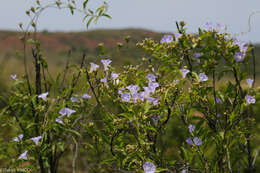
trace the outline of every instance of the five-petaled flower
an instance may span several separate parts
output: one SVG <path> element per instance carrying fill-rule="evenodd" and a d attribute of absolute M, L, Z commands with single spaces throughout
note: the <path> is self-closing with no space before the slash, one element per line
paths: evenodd
<path fill-rule="evenodd" d="M 145 162 L 143 165 L 144 172 L 147 173 L 155 173 L 156 171 L 156 166 L 151 162 Z"/>
<path fill-rule="evenodd" d="M 240 48 L 240 52 L 245 54 L 246 53 L 248 48 L 247 47 L 246 43 L 245 43 L 241 41 L 236 38 L 234 38 L 233 45 L 235 46 L 236 45 Z"/>
<path fill-rule="evenodd" d="M 245 99 L 246 97 L 246 101 L 247 105 L 252 104 L 254 104 L 256 101 L 255 97 L 250 95 L 246 95 Z"/>
<path fill-rule="evenodd" d="M 69 108 L 64 108 L 60 110 L 59 113 L 61 116 L 61 118 L 66 115 L 68 116 L 66 117 L 70 117 L 71 114 L 76 112 L 76 111 Z"/>
<path fill-rule="evenodd" d="M 90 65 L 91 65 L 90 70 L 90 72 L 96 71 L 99 67 L 100 66 L 96 64 L 91 62 Z"/>
<path fill-rule="evenodd" d="M 147 78 L 149 82 L 153 82 L 156 81 L 157 76 L 156 78 L 156 76 L 152 74 L 149 74 L 145 77 Z"/>
<path fill-rule="evenodd" d="M 235 53 L 234 58 L 236 62 L 242 62 L 243 61 L 245 57 L 245 53 L 243 53 L 239 51 Z"/>
<path fill-rule="evenodd" d="M 216 98 L 216 103 L 221 104 L 223 104 L 223 102 L 221 98 L 217 97 Z"/>
<path fill-rule="evenodd" d="M 102 59 L 101 61 L 104 67 L 105 72 L 107 69 L 108 71 L 108 67 L 109 65 L 112 61 L 109 59 Z"/>
<path fill-rule="evenodd" d="M 17 138 L 16 136 L 13 140 L 16 142 L 20 141 L 20 139 L 21 141 L 24 135 L 23 134 L 19 134 Z"/>
<path fill-rule="evenodd" d="M 113 80 L 117 79 L 119 75 L 116 73 L 112 72 L 111 75 L 111 79 Z"/>
<path fill-rule="evenodd" d="M 17 75 L 15 74 L 9 76 L 14 80 L 18 80 L 17 77 Z"/>
<path fill-rule="evenodd" d="M 46 101 L 48 94 L 48 92 L 44 93 L 43 93 L 38 96 L 38 98 L 40 98 L 44 100 L 45 101 Z"/>
<path fill-rule="evenodd" d="M 161 40 L 160 42 L 161 44 L 164 43 L 170 43 L 174 40 L 173 39 L 172 35 L 164 35 Z"/>
<path fill-rule="evenodd" d="M 194 145 L 198 146 L 202 145 L 202 140 L 198 137 L 194 137 L 193 139 L 189 138 L 185 141 L 190 145 Z"/>
<path fill-rule="evenodd" d="M 23 151 L 25 152 L 21 154 L 18 159 L 28 160 L 27 156 L 27 152 L 29 151 L 25 150 L 27 151 Z"/>
<path fill-rule="evenodd" d="M 87 94 L 83 94 L 81 97 L 84 99 L 90 99 L 92 97 L 90 95 L 86 93 Z"/>
<path fill-rule="evenodd" d="M 195 129 L 195 126 L 192 124 L 191 123 L 188 127 L 190 133 L 193 133 Z"/>
<path fill-rule="evenodd" d="M 199 82 L 204 82 L 208 80 L 208 78 L 206 74 L 204 73 L 200 73 L 199 76 Z"/>
<path fill-rule="evenodd" d="M 246 80 L 246 81 L 249 87 L 252 88 L 254 80 L 249 78 L 247 79 Z"/>
<path fill-rule="evenodd" d="M 73 96 L 70 98 L 71 102 L 78 102 L 78 98 Z"/>
<path fill-rule="evenodd" d="M 39 141 L 42 137 L 43 136 L 39 136 L 31 138 L 32 141 L 37 145 L 38 145 Z"/>
<path fill-rule="evenodd" d="M 121 96 L 122 101 L 126 102 L 130 102 L 131 97 L 129 93 L 122 93 Z"/>
<path fill-rule="evenodd" d="M 202 54 L 201 53 L 197 52 L 192 55 L 196 58 L 198 58 L 202 56 Z"/>
<path fill-rule="evenodd" d="M 181 73 L 182 73 L 182 77 L 185 78 L 186 76 L 190 71 L 191 70 L 185 69 L 180 69 Z"/>
<path fill-rule="evenodd" d="M 100 80 L 102 83 L 107 83 L 107 78 L 105 77 Z"/>
<path fill-rule="evenodd" d="M 139 86 L 135 85 L 130 85 L 125 88 L 128 89 L 130 92 L 132 96 L 138 92 L 139 88 Z"/>

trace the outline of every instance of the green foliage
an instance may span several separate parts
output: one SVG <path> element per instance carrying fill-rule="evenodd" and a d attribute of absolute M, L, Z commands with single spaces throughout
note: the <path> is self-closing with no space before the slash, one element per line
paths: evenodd
<path fill-rule="evenodd" d="M 13 129 L 17 135 L 24 134 L 14 139 L 9 135 L 0 143 L 0 160 L 5 160 L 4 164 L 14 168 L 21 167 L 26 168 L 33 172 L 57 172 L 63 168 L 59 163 L 68 153 L 72 155 L 71 163 L 73 172 L 77 171 L 78 153 L 86 155 L 86 172 L 143 172 L 143 163 L 152 162 L 156 167 L 156 172 L 224 172 L 252 172 L 256 171 L 255 157 L 257 148 L 253 138 L 256 134 L 253 128 L 255 123 L 254 117 L 260 95 L 259 90 L 254 89 L 255 75 L 253 85 L 248 87 L 241 84 L 249 77 L 248 61 L 255 59 L 252 46 L 243 46 L 244 59 L 236 60 L 236 53 L 242 50 L 226 32 L 220 32 L 216 29 L 199 29 L 197 35 L 187 34 L 184 21 L 177 25 L 179 34 L 168 36 L 166 40 L 162 39 L 160 43 L 152 39 L 146 39 L 136 46 L 145 50 L 148 56 L 144 57 L 142 63 L 136 66 L 130 65 L 123 68 L 120 72 L 116 70 L 106 56 L 104 45 L 99 44 L 99 55 L 102 59 L 100 66 L 87 61 L 85 52 L 79 65 L 71 65 L 68 60 L 64 71 L 53 78 L 46 73 L 48 66 L 43 56 L 40 43 L 36 37 L 31 38 L 30 33 L 26 31 L 22 41 L 26 47 L 29 43 L 32 47 L 32 55 L 34 59 L 34 78 L 29 78 L 26 61 L 26 49 L 21 55 L 24 59 L 25 75 L 21 78 L 13 77 L 14 83 L 10 91 L 10 95 L 3 99 L 5 106 L 0 113 L 1 126 L 9 129 Z M 89 14 L 84 18 L 88 20 L 87 27 L 94 19 L 94 23 L 102 16 L 109 17 L 106 13 L 107 4 L 105 3 L 95 11 L 88 9 Z M 67 8 L 73 13 L 77 9 L 75 1 L 55 1 L 54 5 L 60 8 Z M 34 13 L 37 17 L 44 8 L 38 0 L 37 6 L 30 9 L 28 15 Z M 88 1 L 84 1 L 82 9 L 86 10 Z M 36 29 L 36 23 L 33 19 L 30 25 Z M 124 46 L 118 43 L 120 49 Z M 37 143 L 35 137 L 40 137 Z M 129 42 L 130 36 L 125 41 Z"/>

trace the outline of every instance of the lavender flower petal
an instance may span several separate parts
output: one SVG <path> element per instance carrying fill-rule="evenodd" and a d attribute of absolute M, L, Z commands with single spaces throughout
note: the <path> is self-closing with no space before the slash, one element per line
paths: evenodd
<path fill-rule="evenodd" d="M 73 102 L 78 102 L 78 98 L 74 97 L 73 95 L 70 100 Z"/>
<path fill-rule="evenodd" d="M 195 129 L 195 126 L 191 124 L 188 126 L 188 128 L 190 133 L 193 133 Z"/>
<path fill-rule="evenodd" d="M 34 137 L 30 139 L 33 141 L 37 146 L 39 142 L 39 140 L 43 137 L 41 136 L 37 136 L 39 137 Z"/>
<path fill-rule="evenodd" d="M 92 97 L 90 95 L 86 93 L 87 94 L 83 94 L 81 97 L 84 99 L 90 99 Z"/>
<path fill-rule="evenodd" d="M 180 69 L 181 73 L 182 73 L 182 77 L 185 78 L 186 76 L 190 71 L 191 70 L 185 69 Z"/>
<path fill-rule="evenodd" d="M 147 173 L 155 173 L 156 169 L 156 166 L 151 162 L 145 162 L 143 165 L 144 172 Z"/>
<path fill-rule="evenodd" d="M 17 75 L 15 74 L 9 76 L 14 80 L 18 80 L 17 77 Z"/>
<path fill-rule="evenodd" d="M 239 51 L 240 52 L 236 52 L 234 56 L 235 61 L 238 62 L 242 62 L 243 61 L 245 57 L 245 53 L 243 53 Z"/>
<path fill-rule="evenodd" d="M 90 72 L 96 71 L 99 67 L 100 66 L 96 64 L 91 62 L 90 65 L 91 65 L 90 70 Z"/>
<path fill-rule="evenodd" d="M 208 78 L 206 74 L 204 73 L 200 73 L 199 76 L 199 82 L 204 82 L 208 80 Z"/>
<path fill-rule="evenodd" d="M 198 137 L 194 137 L 193 139 L 194 145 L 198 145 L 196 146 L 202 145 L 202 140 Z"/>
<path fill-rule="evenodd" d="M 21 154 L 18 159 L 28 160 L 27 155 L 28 151 L 26 150 L 27 151 L 23 151 L 25 152 Z"/>
<path fill-rule="evenodd" d="M 105 72 L 107 69 L 108 71 L 108 67 L 109 65 L 112 61 L 109 59 L 102 59 L 101 62 L 103 64 Z"/>
<path fill-rule="evenodd" d="M 46 101 L 48 94 L 48 92 L 44 93 L 43 93 L 38 96 L 38 98 L 40 98 L 44 100 L 45 101 Z"/>
<path fill-rule="evenodd" d="M 249 87 L 252 88 L 254 80 L 249 78 L 247 79 L 246 80 L 246 81 Z"/>
<path fill-rule="evenodd" d="M 167 44 L 172 42 L 173 40 L 173 39 L 172 35 L 164 35 L 161 40 L 160 43 L 162 44 L 163 43 L 167 43 Z"/>
<path fill-rule="evenodd" d="M 244 98 L 246 98 L 246 101 L 247 105 L 252 104 L 254 104 L 256 101 L 255 97 L 250 95 L 248 95 Z"/>
<path fill-rule="evenodd" d="M 121 97 L 122 101 L 126 102 L 130 102 L 131 97 L 129 93 L 122 93 Z"/>
<path fill-rule="evenodd" d="M 145 77 L 147 78 L 149 82 L 153 82 L 156 81 L 157 76 L 156 78 L 156 76 L 152 74 L 149 74 Z"/>

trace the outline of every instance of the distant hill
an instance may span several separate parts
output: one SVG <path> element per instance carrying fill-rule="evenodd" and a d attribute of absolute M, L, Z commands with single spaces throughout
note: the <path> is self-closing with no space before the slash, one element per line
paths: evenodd
<path fill-rule="evenodd" d="M 159 41 L 164 34 L 142 29 L 132 29 L 110 30 L 94 30 L 86 32 L 52 32 L 44 31 L 37 34 L 37 36 L 40 41 L 44 56 L 49 63 L 50 69 L 54 73 L 64 68 L 65 62 L 67 58 L 68 51 L 71 50 L 72 52 L 71 58 L 73 62 L 78 63 L 80 60 L 82 52 L 86 52 L 89 61 L 99 61 L 101 57 L 97 60 L 98 50 L 98 44 L 103 43 L 106 49 L 105 56 L 113 60 L 113 65 L 118 66 L 129 64 L 136 64 L 146 53 L 136 47 L 135 44 L 140 41 L 146 38 L 153 38 Z M 16 54 L 16 50 L 22 50 L 23 46 L 19 39 L 22 34 L 14 31 L 0 31 L 0 78 L 5 78 L 13 73 L 22 74 L 23 72 L 22 60 Z M 256 45 L 257 65 L 260 67 L 260 45 Z M 119 43 L 125 44 L 124 45 L 119 52 L 117 44 Z M 125 38 L 130 35 L 130 42 L 126 44 Z M 257 71 L 260 75 L 260 68 L 257 67 Z"/>

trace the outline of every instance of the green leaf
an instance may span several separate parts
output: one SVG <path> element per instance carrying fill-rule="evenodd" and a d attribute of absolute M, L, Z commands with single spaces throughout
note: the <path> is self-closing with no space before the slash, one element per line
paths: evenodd
<path fill-rule="evenodd" d="M 88 29 L 89 27 L 89 26 L 94 18 L 95 17 L 91 17 L 88 21 L 86 25 L 87 27 Z"/>
<path fill-rule="evenodd" d="M 81 134 L 75 130 L 71 129 L 66 129 L 64 130 L 79 137 L 81 137 Z"/>
<path fill-rule="evenodd" d="M 105 13 L 104 13 L 101 15 L 110 19 L 111 19 L 113 18 L 109 15 Z"/>
<path fill-rule="evenodd" d="M 88 1 L 89 0 L 85 0 L 83 3 L 83 7 L 85 10 L 88 2 Z"/>

